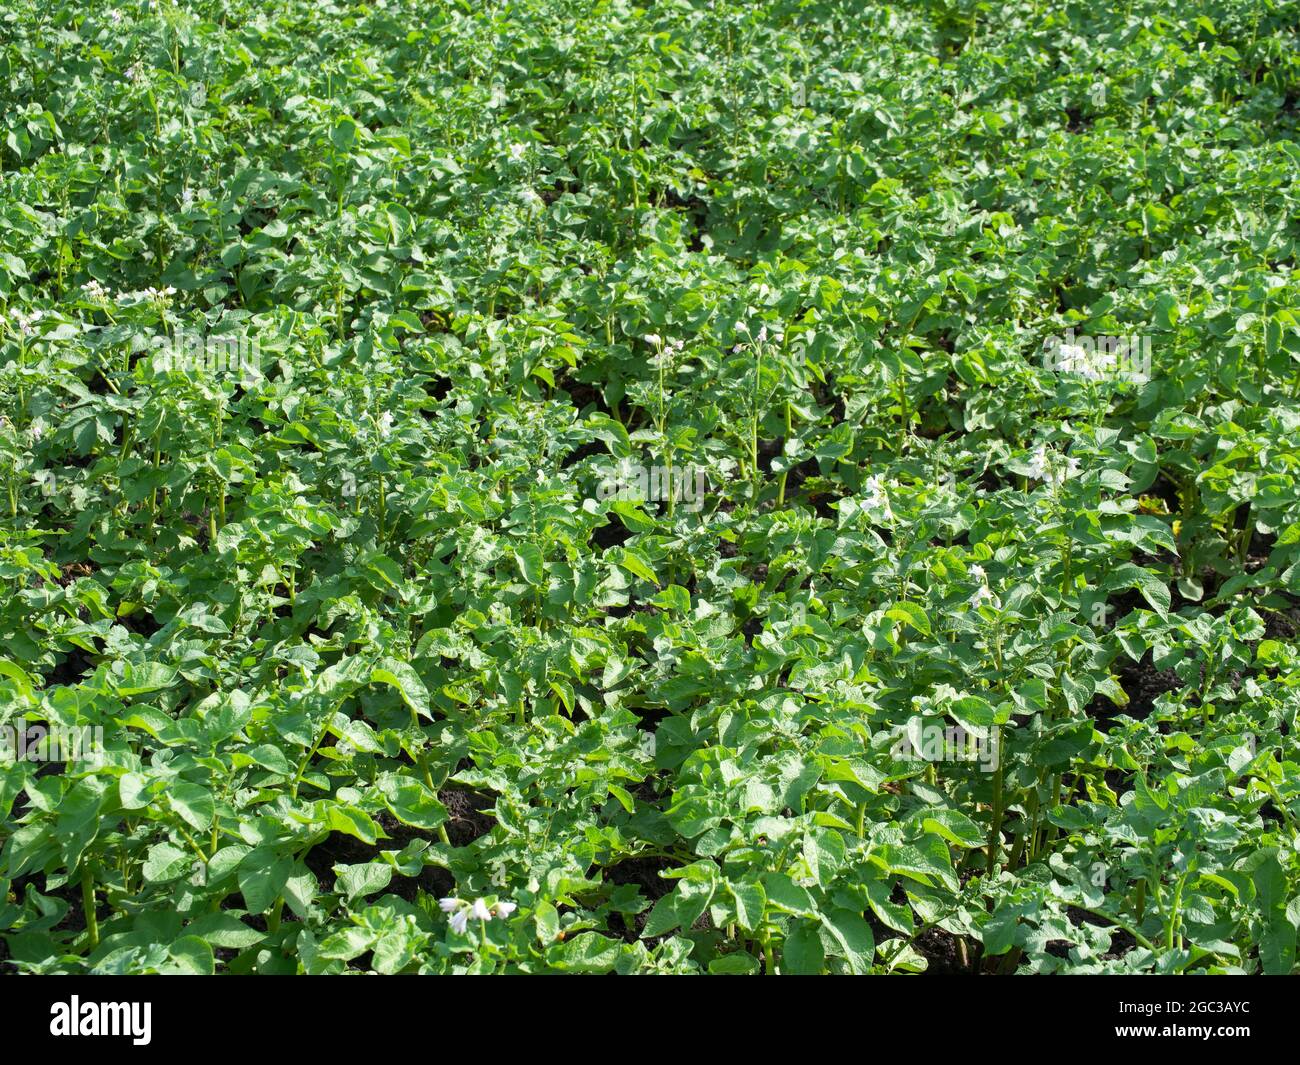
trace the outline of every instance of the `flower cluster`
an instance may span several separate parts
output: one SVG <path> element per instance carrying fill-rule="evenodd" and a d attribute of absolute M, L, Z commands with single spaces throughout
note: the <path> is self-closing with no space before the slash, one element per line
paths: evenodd
<path fill-rule="evenodd" d="M 1078 345 L 1063 344 L 1060 348 L 1058 359 L 1058 370 L 1079 375 L 1088 380 L 1099 380 L 1104 376 L 1104 372 L 1088 351 Z"/>
<path fill-rule="evenodd" d="M 767 325 L 763 324 L 759 329 L 757 336 L 752 338 L 758 343 L 763 344 L 767 343 L 770 338 L 773 343 L 779 344 L 783 341 L 784 335 L 782 331 L 774 328 L 770 333 Z M 747 333 L 749 333 L 748 327 L 744 327 Z"/>
<path fill-rule="evenodd" d="M 665 341 L 657 334 L 647 334 L 644 338 L 647 344 L 656 349 L 656 354 L 649 360 L 651 366 L 657 367 L 671 365 L 670 359 L 681 353 L 685 346 L 685 342 L 680 339 Z"/>
<path fill-rule="evenodd" d="M 876 474 L 867 478 L 862 504 L 865 509 L 881 514 L 886 519 L 892 519 L 893 515 L 885 480 Z"/>
<path fill-rule="evenodd" d="M 517 904 L 509 901 L 498 901 L 490 908 L 482 897 L 471 902 L 453 897 L 446 897 L 439 900 L 439 906 L 443 913 L 450 914 L 450 928 L 458 934 L 465 934 L 470 917 L 483 922 L 489 921 L 494 917 L 504 920 L 517 908 Z"/>
<path fill-rule="evenodd" d="M 27 313 L 16 309 L 13 313 L 13 320 L 21 336 L 25 338 L 33 335 L 36 326 L 44 316 L 44 311 L 37 310 Z"/>
<path fill-rule="evenodd" d="M 1078 475 L 1080 469 L 1078 461 L 1072 457 L 1059 455 L 1055 452 L 1049 453 L 1045 445 L 1040 444 L 1031 455 L 1027 476 L 1036 480 L 1046 480 L 1054 486 L 1059 486 L 1067 480 Z"/>
<path fill-rule="evenodd" d="M 996 607 L 1001 606 L 998 598 L 989 586 L 985 569 L 980 564 L 973 564 L 970 568 L 970 575 L 980 582 L 976 590 L 970 598 L 969 603 L 970 607 L 977 610 L 986 603 Z"/>

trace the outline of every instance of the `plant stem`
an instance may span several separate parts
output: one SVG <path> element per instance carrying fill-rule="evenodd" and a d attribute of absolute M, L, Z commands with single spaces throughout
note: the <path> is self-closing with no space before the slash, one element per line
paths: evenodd
<path fill-rule="evenodd" d="M 88 863 L 83 859 L 81 866 L 81 881 L 83 908 L 86 927 L 86 933 L 88 948 L 93 951 L 99 946 L 99 932 L 94 891 L 94 880 Z"/>
<path fill-rule="evenodd" d="M 988 838 L 987 855 L 987 875 L 991 877 L 996 867 L 999 854 L 1001 831 L 1004 814 L 1004 771 L 1001 750 L 1002 730 L 1001 726 L 995 726 L 996 749 L 999 753 L 993 784 L 994 790 L 994 803 Z"/>

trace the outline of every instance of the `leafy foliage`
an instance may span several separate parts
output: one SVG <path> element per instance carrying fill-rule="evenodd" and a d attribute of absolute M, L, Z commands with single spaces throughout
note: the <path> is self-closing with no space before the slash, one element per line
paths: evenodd
<path fill-rule="evenodd" d="M 1296 239 L 1300 57 L 1293 6 L 1272 0 L 1058 4 L 915 0 L 898 3 L 512 0 L 505 5 L 221 0 L 11 3 L 0 14 L 0 473 L 0 726 L 101 730 L 95 757 L 0 762 L 0 965 L 21 972 L 923 972 L 1293 972 L 1300 919 L 1300 401 Z M 1153 365 L 1140 380 L 1049 368 L 1043 342 L 1065 335 L 1145 337 Z M 238 371 L 210 364 L 213 339 L 242 353 Z M 653 471 L 634 491 L 605 491 L 630 470 Z"/>

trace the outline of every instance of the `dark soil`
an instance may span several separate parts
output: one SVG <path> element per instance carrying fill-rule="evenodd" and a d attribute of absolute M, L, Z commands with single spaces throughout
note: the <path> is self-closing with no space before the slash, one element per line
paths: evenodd
<path fill-rule="evenodd" d="M 1086 712 L 1100 723 L 1108 722 L 1119 715 L 1143 721 L 1153 710 L 1156 699 L 1161 695 L 1184 688 L 1184 683 L 1173 670 L 1158 670 L 1153 666 L 1152 655 L 1148 650 L 1137 663 L 1126 657 L 1117 660 L 1117 674 L 1120 684 L 1130 700 L 1127 706 L 1116 708 L 1106 696 L 1098 695 L 1088 706 Z"/>
<path fill-rule="evenodd" d="M 333 869 L 334 864 L 362 864 L 374 860 L 382 850 L 401 850 L 413 838 L 432 838 L 434 834 L 404 825 L 385 813 L 377 821 L 390 838 L 380 841 L 378 845 L 369 845 L 350 835 L 334 833 L 307 854 L 303 862 L 315 876 L 322 890 L 331 890 L 335 880 Z M 454 887 L 454 880 L 448 871 L 438 866 L 426 865 L 417 877 L 406 877 L 395 871 L 387 891 L 413 903 L 420 889 L 436 897 L 450 894 Z"/>
<path fill-rule="evenodd" d="M 982 945 L 966 941 L 967 956 L 969 964 L 963 965 L 960 944 L 962 938 L 939 928 L 931 928 L 917 938 L 912 946 L 928 960 L 926 975 L 951 975 L 956 974 L 969 975 L 973 972 L 979 973 L 979 963 L 982 956 Z"/>
<path fill-rule="evenodd" d="M 494 818 L 489 811 L 495 806 L 495 797 L 466 790 L 448 787 L 439 792 L 439 799 L 448 810 L 449 818 L 446 824 L 448 837 L 453 845 L 458 847 L 467 846 L 490 831 L 496 823 Z"/>

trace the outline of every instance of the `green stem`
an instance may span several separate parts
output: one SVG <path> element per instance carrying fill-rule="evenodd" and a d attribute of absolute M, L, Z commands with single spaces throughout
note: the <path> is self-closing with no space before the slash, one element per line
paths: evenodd
<path fill-rule="evenodd" d="M 94 881 L 88 863 L 83 860 L 81 867 L 81 880 L 83 909 L 86 926 L 86 938 L 89 949 L 93 951 L 99 944 L 99 932 L 94 891 Z"/>
<path fill-rule="evenodd" d="M 328 732 L 335 711 L 332 707 L 325 717 L 325 720 L 311 747 L 303 757 L 298 766 L 291 782 L 290 793 L 292 797 L 296 798 L 299 784 L 311 759 L 315 754 Z"/>
<path fill-rule="evenodd" d="M 1173 951 L 1175 945 L 1175 938 L 1178 932 L 1180 921 L 1180 912 L 1182 895 L 1188 874 L 1184 874 L 1178 881 L 1175 892 L 1166 929 L 1166 948 Z M 1181 942 L 1181 935 L 1177 937 Z"/>
<path fill-rule="evenodd" d="M 785 441 L 788 443 L 792 435 L 792 428 L 791 405 L 788 399 L 785 404 Z M 782 471 L 780 476 L 778 498 L 778 506 L 784 506 L 788 474 L 788 469 Z"/>
<path fill-rule="evenodd" d="M 994 790 L 994 803 L 988 838 L 987 855 L 987 875 L 991 877 L 997 865 L 1001 839 L 1001 832 L 1004 814 L 1004 775 L 1003 760 L 1001 756 L 1002 746 L 1002 726 L 996 726 L 994 732 L 998 757 L 993 784 Z"/>

